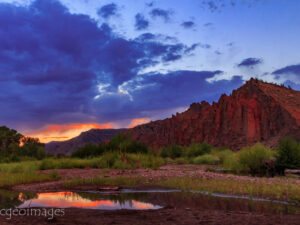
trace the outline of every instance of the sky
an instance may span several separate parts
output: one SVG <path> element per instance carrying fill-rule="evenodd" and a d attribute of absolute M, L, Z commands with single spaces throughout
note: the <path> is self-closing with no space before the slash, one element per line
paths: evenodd
<path fill-rule="evenodd" d="M 67 140 L 84 131 L 94 128 L 99 129 L 129 127 L 167 117 L 187 109 L 191 103 L 205 101 L 211 103 L 218 100 L 222 93 L 229 94 L 251 77 L 256 77 L 265 81 L 288 85 L 295 89 L 300 90 L 300 2 L 296 0 L 161 0 L 110 0 L 0 0 L 0 125 L 5 125 L 27 135 L 38 137 L 43 142 Z"/>

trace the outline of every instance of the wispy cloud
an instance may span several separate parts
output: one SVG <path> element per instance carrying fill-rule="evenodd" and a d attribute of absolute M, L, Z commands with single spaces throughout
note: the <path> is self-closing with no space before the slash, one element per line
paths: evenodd
<path fill-rule="evenodd" d="M 163 19 L 164 19 L 165 22 L 168 22 L 170 19 L 170 17 L 172 13 L 171 11 L 158 8 L 153 8 L 155 9 L 152 9 L 150 13 L 153 18 L 157 18 L 159 17 Z"/>
<path fill-rule="evenodd" d="M 255 66 L 263 63 L 263 60 L 259 58 L 247 58 L 243 60 L 236 66 L 241 67 L 253 67 Z"/>
<path fill-rule="evenodd" d="M 149 21 L 145 19 L 145 18 L 141 13 L 137 13 L 139 14 L 136 14 L 135 19 L 135 26 L 136 30 L 143 30 L 148 28 L 149 26 Z"/>
<path fill-rule="evenodd" d="M 106 19 L 114 15 L 116 15 L 117 11 L 117 5 L 114 3 L 110 3 L 112 4 L 108 4 L 103 6 L 97 11 L 98 15 Z"/>
<path fill-rule="evenodd" d="M 181 26 L 187 29 L 193 28 L 195 25 L 196 24 L 192 21 L 186 21 L 182 23 Z"/>

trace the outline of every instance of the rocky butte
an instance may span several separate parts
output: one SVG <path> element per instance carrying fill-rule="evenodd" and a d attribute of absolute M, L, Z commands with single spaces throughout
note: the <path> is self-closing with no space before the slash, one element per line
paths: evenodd
<path fill-rule="evenodd" d="M 257 142 L 261 142 L 267 146 L 274 147 L 277 143 L 279 138 L 283 136 L 291 136 L 300 140 L 300 92 L 285 87 L 263 82 L 255 79 L 251 79 L 238 89 L 233 91 L 231 95 L 222 95 L 217 103 L 210 104 L 204 101 L 191 104 L 188 110 L 182 113 L 178 113 L 169 118 L 140 125 L 129 130 L 133 138 L 139 141 L 144 142 L 155 149 L 157 149 L 162 146 L 168 146 L 174 143 L 181 145 L 188 145 L 194 142 L 205 142 L 218 147 L 226 146 L 234 150 L 238 150 L 245 146 L 251 145 Z"/>

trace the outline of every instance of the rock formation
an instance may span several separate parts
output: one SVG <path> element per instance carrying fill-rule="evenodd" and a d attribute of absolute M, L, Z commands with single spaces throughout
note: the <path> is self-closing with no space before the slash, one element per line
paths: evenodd
<path fill-rule="evenodd" d="M 182 113 L 178 113 L 170 118 L 163 120 L 156 121 L 137 126 L 129 131 L 134 139 L 144 142 L 156 149 L 162 146 L 168 146 L 174 143 L 181 145 L 188 145 L 194 142 L 205 142 L 218 147 L 226 146 L 234 150 L 237 150 L 245 146 L 253 144 L 257 142 L 261 142 L 273 148 L 277 143 L 279 138 L 283 136 L 292 136 L 300 140 L 300 92 L 285 87 L 263 82 L 255 79 L 251 79 L 238 89 L 233 91 L 231 95 L 222 95 L 217 103 L 210 104 L 204 101 L 200 103 L 195 103 L 191 104 L 188 110 Z"/>

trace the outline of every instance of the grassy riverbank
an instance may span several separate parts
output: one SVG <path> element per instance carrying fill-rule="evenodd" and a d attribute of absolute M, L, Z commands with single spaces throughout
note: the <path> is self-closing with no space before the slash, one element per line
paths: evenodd
<path fill-rule="evenodd" d="M 161 179 L 147 179 L 139 177 L 117 177 L 113 178 L 93 177 L 94 178 L 82 179 L 75 178 L 64 182 L 64 187 L 69 188 L 86 185 L 103 186 L 133 186 L 146 184 L 159 185 L 163 187 L 185 190 L 194 190 L 226 194 L 240 195 L 252 197 L 265 198 L 275 200 L 282 200 L 299 204 L 300 202 L 300 185 L 294 184 L 292 179 L 283 178 L 273 183 L 269 183 L 268 180 L 263 178 L 253 182 L 254 181 L 214 179 L 209 179 L 187 178 L 177 177 Z"/>

